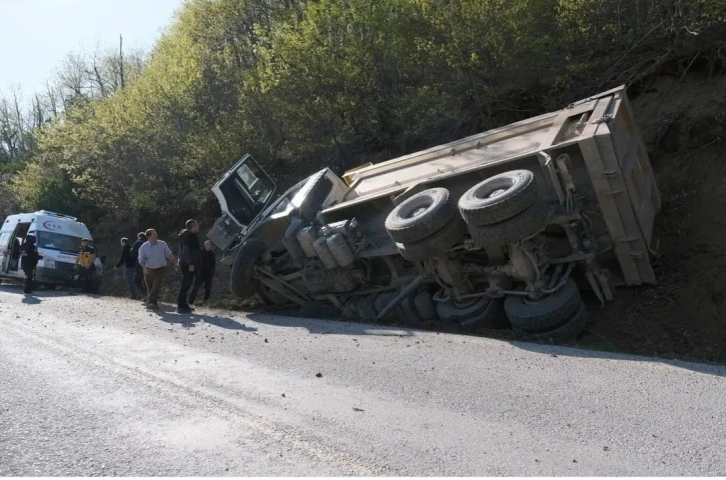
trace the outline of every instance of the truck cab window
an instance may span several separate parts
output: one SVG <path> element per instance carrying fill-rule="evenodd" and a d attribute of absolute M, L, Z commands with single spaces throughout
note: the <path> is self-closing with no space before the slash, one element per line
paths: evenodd
<path fill-rule="evenodd" d="M 260 175 L 261 172 L 254 172 L 258 169 L 256 165 L 249 163 L 245 163 L 238 169 L 237 173 L 249 194 L 255 203 L 264 205 L 268 200 L 274 190 L 274 186 L 266 179 L 266 175 Z"/>
<path fill-rule="evenodd" d="M 259 165 L 257 165 L 251 157 L 245 157 L 218 186 L 219 192 L 224 198 L 227 205 L 227 211 L 240 225 L 249 225 L 253 220 L 265 207 L 270 201 L 275 191 L 275 184 Z"/>

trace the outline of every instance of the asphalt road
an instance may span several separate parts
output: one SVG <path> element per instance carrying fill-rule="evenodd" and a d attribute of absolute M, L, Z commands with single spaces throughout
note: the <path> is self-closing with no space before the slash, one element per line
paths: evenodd
<path fill-rule="evenodd" d="M 189 316 L 147 313 L 138 302 L 46 292 L 27 298 L 15 287 L 1 287 L 0 298 L 0 475 L 32 476 L 151 475 L 179 476 L 334 475 L 722 475 L 726 470 L 726 372 L 725 368 L 522 343 L 515 344 L 480 338 L 385 328 L 371 325 L 209 311 Z"/>

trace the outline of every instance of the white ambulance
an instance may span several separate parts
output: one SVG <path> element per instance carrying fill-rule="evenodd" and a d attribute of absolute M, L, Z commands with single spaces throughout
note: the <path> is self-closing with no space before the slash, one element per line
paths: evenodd
<path fill-rule="evenodd" d="M 36 280 L 39 285 L 45 285 L 53 288 L 57 285 L 74 286 L 76 274 L 74 267 L 82 238 L 87 238 L 93 247 L 93 239 L 88 228 L 74 217 L 43 210 L 33 213 L 25 213 L 7 216 L 0 228 L 0 278 L 22 280 L 25 276 L 20 265 L 20 247 L 28 233 L 35 236 L 40 258 L 36 271 Z M 103 274 L 102 267 L 106 257 L 97 255 L 95 262 L 98 285 Z"/>

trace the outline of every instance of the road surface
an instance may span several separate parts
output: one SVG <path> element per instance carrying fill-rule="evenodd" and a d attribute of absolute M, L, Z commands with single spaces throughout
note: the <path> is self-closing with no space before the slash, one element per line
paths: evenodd
<path fill-rule="evenodd" d="M 27 298 L 15 287 L 0 287 L 0 475 L 32 476 L 151 475 L 177 476 L 336 475 L 706 475 L 726 472 L 726 384 L 724 368 L 481 338 L 393 329 L 369 325 L 212 311 L 190 316 L 146 312 L 138 302 L 46 291 Z"/>

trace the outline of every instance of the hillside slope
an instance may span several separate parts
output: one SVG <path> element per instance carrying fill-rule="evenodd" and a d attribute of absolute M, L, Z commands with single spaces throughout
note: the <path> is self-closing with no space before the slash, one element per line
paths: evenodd
<path fill-rule="evenodd" d="M 661 77 L 652 81 L 633 101 L 637 119 L 648 148 L 663 200 L 663 209 L 656 227 L 660 243 L 660 256 L 655 263 L 659 286 L 618 290 L 616 301 L 601 310 L 594 310 L 590 330 L 599 338 L 589 339 L 619 350 L 666 356 L 683 356 L 706 361 L 726 361 L 726 232 L 726 163 L 723 158 L 723 143 L 726 130 L 725 98 L 726 76 L 710 78 L 697 75 L 686 77 Z"/>

